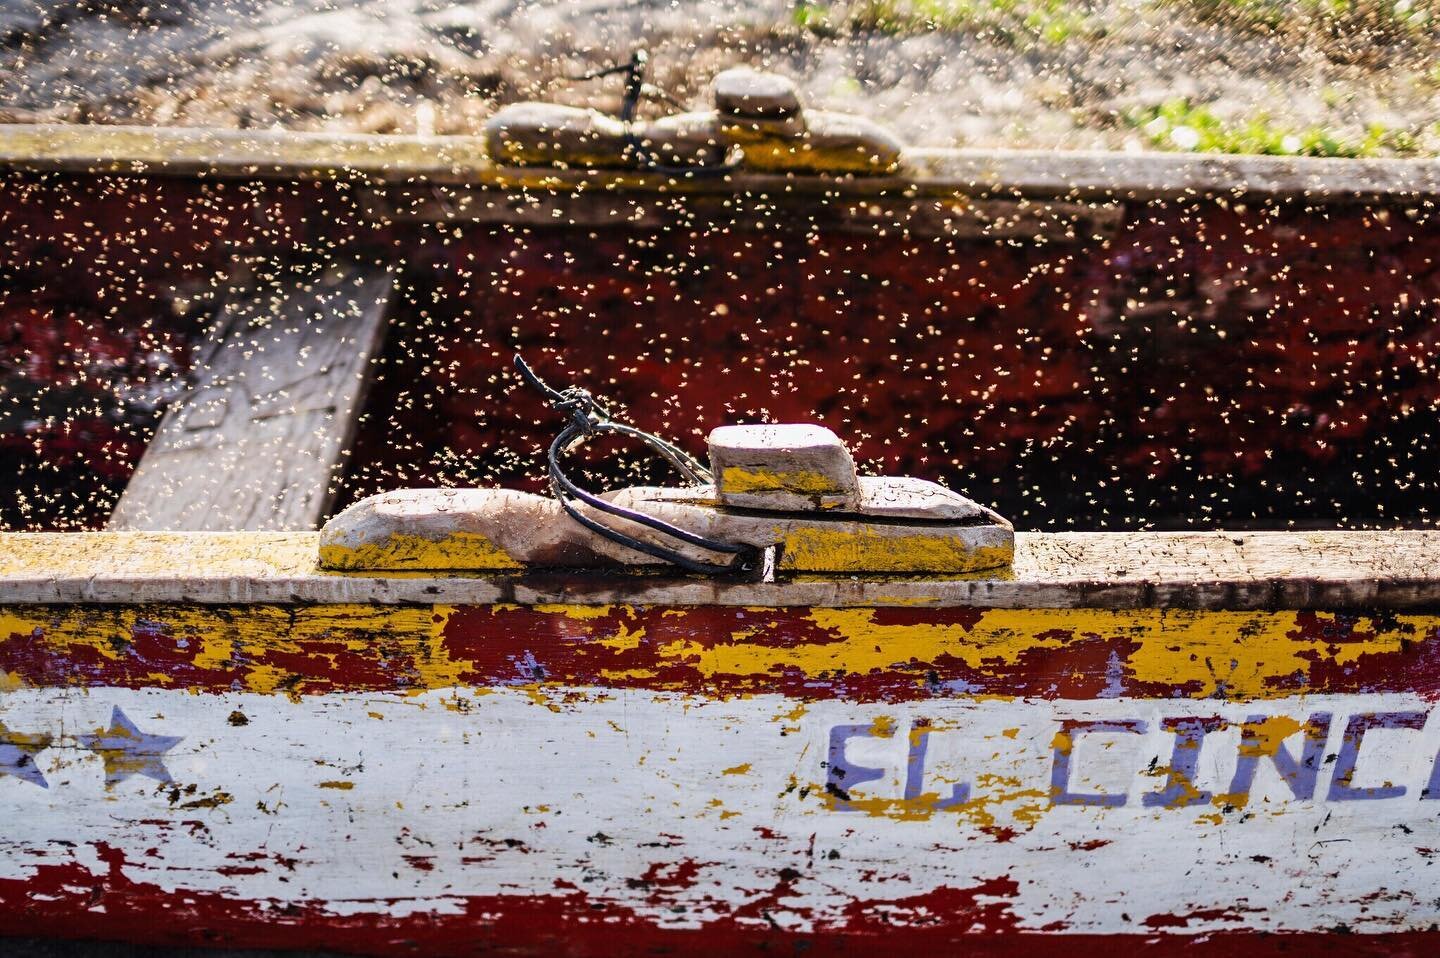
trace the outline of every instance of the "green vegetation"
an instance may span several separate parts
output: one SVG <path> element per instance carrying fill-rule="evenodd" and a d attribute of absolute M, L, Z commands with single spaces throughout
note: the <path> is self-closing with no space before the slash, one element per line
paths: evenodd
<path fill-rule="evenodd" d="M 865 33 L 899 35 L 932 32 L 966 34 L 1012 45 L 1041 57 L 1100 44 L 1123 47 L 1164 21 L 1184 20 L 1193 31 L 1197 17 L 1232 35 L 1251 30 L 1276 35 L 1273 43 L 1318 54 L 1335 63 L 1407 78 L 1420 95 L 1440 87 L 1440 0 L 1135 0 L 1131 3 L 1095 0 L 795 0 L 793 23 L 803 29 L 828 36 Z M 1149 147 L 1172 151 L 1336 157 L 1435 155 L 1440 139 L 1440 122 L 1396 125 L 1390 112 L 1384 121 L 1361 126 L 1346 101 L 1356 94 L 1344 84 L 1320 91 L 1327 111 L 1336 118 L 1306 125 L 1261 112 L 1237 116 L 1234 111 L 1178 97 L 1125 112 L 1120 125 L 1140 132 Z M 1081 114 L 1090 105 L 1076 98 L 1070 107 Z"/>
<path fill-rule="evenodd" d="M 1417 153 L 1418 138 L 1411 132 L 1372 124 L 1361 138 L 1343 138 L 1319 126 L 1295 129 L 1273 123 L 1267 116 L 1257 116 L 1238 123 L 1228 123 L 1220 119 L 1208 108 L 1182 98 L 1169 100 L 1157 106 L 1131 111 L 1124 116 L 1126 122 L 1143 133 L 1152 145 L 1161 149 L 1201 152 L 1339 157 L 1364 157 Z"/>
<path fill-rule="evenodd" d="M 906 34 L 925 30 L 982 32 L 989 31 L 1060 45 L 1073 37 L 1094 34 L 1102 28 L 1083 0 L 838 0 L 832 3 L 798 0 L 792 12 L 795 25 L 827 34 L 844 28 Z M 1440 15 L 1440 0 L 1154 0 L 1155 5 L 1182 2 L 1203 18 L 1243 28 L 1293 32 L 1338 48 L 1349 46 L 1380 47 L 1400 39 L 1433 40 Z"/>
<path fill-rule="evenodd" d="M 1436 0 L 1187 0 L 1202 17 L 1231 24 L 1274 31 L 1285 30 L 1332 37 L 1338 40 L 1361 40 L 1374 45 L 1406 35 L 1421 37 L 1434 28 L 1438 4 Z"/>

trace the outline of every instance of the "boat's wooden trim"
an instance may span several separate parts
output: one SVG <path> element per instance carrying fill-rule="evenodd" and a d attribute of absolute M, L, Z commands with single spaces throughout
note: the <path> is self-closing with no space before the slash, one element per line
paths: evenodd
<path fill-rule="evenodd" d="M 906 156 L 918 180 L 948 183 L 971 195 L 1016 196 L 1060 196 L 1073 198 L 1143 200 L 1207 196 L 1280 197 L 1323 202 L 1345 199 L 1415 201 L 1440 194 L 1440 161 L 1428 159 L 1337 159 L 1248 155 L 1187 154 L 1075 151 L 931 149 L 907 151 Z"/>
<path fill-rule="evenodd" d="M 1043 238 L 1047 242 L 1082 241 L 1112 237 L 1124 219 L 1124 203 L 1105 201 L 1040 200 L 1035 198 L 916 195 L 914 191 L 884 196 L 871 196 L 757 193 L 692 195 L 645 192 L 510 190 L 501 188 L 433 185 L 387 186 L 366 191 L 366 211 L 371 218 L 389 222 L 475 222 L 516 226 L 619 227 L 650 230 L 707 228 L 759 231 L 795 230 L 918 238 L 1007 240 Z"/>
<path fill-rule="evenodd" d="M 387 183 L 423 183 L 559 190 L 594 189 L 697 193 L 873 195 L 900 192 L 915 194 L 1141 200 L 1209 195 L 1286 197 L 1328 202 L 1359 199 L 1410 202 L 1440 196 L 1440 159 L 1338 160 L 1296 157 L 1018 150 L 919 149 L 907 150 L 902 172 L 894 176 L 838 177 L 740 173 L 725 178 L 677 181 L 668 177 L 608 170 L 522 169 L 497 165 L 487 157 L 479 136 L 418 137 L 274 131 L 0 124 L 0 169 L 108 174 L 300 179 L 355 178 Z"/>
<path fill-rule="evenodd" d="M 211 531 L 311 530 L 317 528 L 327 512 L 362 409 L 371 363 L 383 340 L 395 271 L 361 261 L 303 259 L 284 263 L 266 261 L 236 266 L 217 321 L 195 364 L 201 375 L 188 397 L 170 407 L 107 526 L 116 531 L 178 530 Z"/>
<path fill-rule="evenodd" d="M 121 603 L 599 604 L 852 607 L 859 606 L 968 606 L 991 608 L 1373 609 L 1408 610 L 1440 607 L 1440 576 L 1434 563 L 1440 532 L 1384 532 L 1231 533 L 1019 534 L 1015 567 L 1012 572 L 947 579 L 900 577 L 808 576 L 766 584 L 657 576 L 548 572 L 461 575 L 324 573 L 317 568 L 318 535 L 311 533 L 76 533 L 0 535 L 0 604 Z"/>
<path fill-rule="evenodd" d="M 0 124 L 0 166 L 19 170 L 131 175 L 173 175 L 231 178 L 313 179 L 363 177 L 385 180 L 464 180 L 493 170 L 479 137 L 421 137 L 286 132 L 271 130 L 232 130 L 43 124 Z"/>

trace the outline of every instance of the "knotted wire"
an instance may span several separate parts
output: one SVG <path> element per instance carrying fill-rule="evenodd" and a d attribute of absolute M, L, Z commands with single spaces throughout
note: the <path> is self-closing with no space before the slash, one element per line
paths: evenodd
<path fill-rule="evenodd" d="M 543 394 L 553 408 L 569 416 L 569 421 L 551 443 L 546 452 L 550 489 L 570 517 L 607 540 L 693 572 L 714 575 L 748 572 L 757 568 L 763 553 L 753 546 L 703 537 L 650 515 L 614 504 L 580 488 L 565 473 L 561 464 L 564 455 L 596 434 L 612 433 L 634 438 L 653 448 L 692 484 L 713 483 L 711 470 L 677 446 L 653 434 L 614 420 L 607 408 L 588 391 L 575 385 L 558 391 L 544 382 L 517 352 L 513 361 L 522 379 Z M 666 546 L 635 537 L 582 512 L 575 504 L 577 500 L 590 508 L 647 527 L 673 539 L 704 550 L 732 556 L 727 562 L 700 561 Z"/>
<path fill-rule="evenodd" d="M 614 75 L 624 75 L 626 79 L 621 111 L 619 118 L 623 126 L 625 145 L 644 170 L 675 178 L 703 179 L 727 176 L 741 167 L 738 161 L 732 161 L 710 166 L 700 165 L 690 166 L 665 163 L 658 153 L 648 145 L 636 129 L 635 123 L 641 98 L 650 95 L 683 110 L 682 105 L 663 91 L 644 81 L 650 55 L 643 49 L 636 49 L 628 62 L 612 65 L 567 79 L 577 82 L 608 77 Z"/>

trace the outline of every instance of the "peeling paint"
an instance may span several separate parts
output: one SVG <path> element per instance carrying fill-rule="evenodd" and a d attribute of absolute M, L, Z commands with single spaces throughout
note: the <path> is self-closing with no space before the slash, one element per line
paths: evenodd
<path fill-rule="evenodd" d="M 266 693 L 62 688 L 15 690 L 0 701 L 6 740 L 30 742 L 38 782 L 0 768 L 0 810 L 9 822 L 0 867 L 0 915 L 83 913 L 91 906 L 55 891 L 55 876 L 117 904 L 142 884 L 144 902 L 212 902 L 217 910 L 170 924 L 200 930 L 220 912 L 258 906 L 303 922 L 366 921 L 450 951 L 439 928 L 481 901 L 505 941 L 528 939 L 504 923 L 538 903 L 564 911 L 575 893 L 602 928 L 654 935 L 828 936 L 923 930 L 956 941 L 995 935 L 1213 934 L 1241 930 L 1297 935 L 1341 923 L 1359 933 L 1422 933 L 1440 919 L 1430 893 L 1427 782 L 1435 776 L 1440 720 L 1371 732 L 1348 773 L 1356 789 L 1390 782 L 1407 788 L 1391 797 L 1297 797 L 1279 769 L 1261 765 L 1248 786 L 1249 807 L 1218 808 L 1213 823 L 1146 799 L 1185 722 L 1209 721 L 1194 770 L 1196 788 L 1219 794 L 1254 748 L 1245 731 L 1267 721 L 1279 747 L 1297 748 L 1307 729 L 1298 718 L 1320 710 L 1337 714 L 1332 750 L 1356 717 L 1432 708 L 1411 694 L 1304 695 L 1247 704 L 1181 699 L 939 701 L 900 703 L 813 702 L 790 735 L 778 735 L 785 698 L 772 694 L 730 699 L 631 689 L 605 699 L 571 700 L 568 688 L 545 689 L 546 708 L 526 689 L 498 689 L 466 713 L 440 708 L 452 690 L 413 695 L 335 692 L 296 698 Z M 1063 745 L 1071 790 L 1115 796 L 1108 804 L 1069 805 L 1049 787 Z M 107 749 L 140 749 L 164 774 L 113 776 Z M 124 746 L 87 741 L 88 729 L 112 726 L 117 712 L 135 726 Z M 845 803 L 823 783 L 848 769 Z M 1092 728 L 1057 745 L 1058 728 Z M 1287 872 L 1317 877 L 1297 884 L 1276 879 Z M 848 729 L 837 767 L 836 728 Z M 1104 731 L 1134 722 L 1138 735 Z M 250 717 L 243 727 L 227 721 L 236 710 Z M 935 800 L 964 788 L 963 801 Z"/>
<path fill-rule="evenodd" d="M 571 606 L 9 606 L 0 613 L 0 816 L 10 823 L 0 864 L 0 914 L 93 921 L 92 907 L 172 910 L 175 940 L 220 926 L 235 943 L 265 942 L 265 915 L 288 915 L 285 926 L 371 929 L 359 951 L 401 938 L 438 955 L 460 950 L 462 918 L 499 947 L 560 951 L 594 933 L 649 947 L 771 947 L 775 942 L 909 940 L 946 948 L 978 942 L 1144 935 L 1195 943 L 1242 932 L 1301 937 L 1341 924 L 1359 935 L 1424 936 L 1440 921 L 1431 888 L 1433 801 L 1440 796 L 1440 718 L 1435 717 L 1440 617 L 1311 612 Z"/>
<path fill-rule="evenodd" d="M 435 570 L 470 569 L 512 570 L 523 568 L 522 564 L 483 535 L 456 530 L 447 532 L 442 538 L 430 539 L 417 535 L 392 535 L 383 542 L 367 543 L 352 547 L 334 543 L 323 544 L 318 551 L 322 566 L 331 569 L 426 571 Z"/>
<path fill-rule="evenodd" d="M 1367 616 L 1347 613 L 1057 609 L 851 609 L 583 606 L 162 606 L 10 607 L 0 610 L 0 669 L 10 683 L 151 686 L 163 675 L 170 687 L 305 695 L 340 689 L 419 690 L 460 686 L 565 685 L 581 689 L 642 688 L 734 696 L 776 691 L 798 699 L 848 697 L 859 701 L 970 697 L 1104 698 L 1129 695 L 1253 701 L 1306 692 L 1412 691 L 1440 695 L 1440 617 L 1424 615 Z"/>

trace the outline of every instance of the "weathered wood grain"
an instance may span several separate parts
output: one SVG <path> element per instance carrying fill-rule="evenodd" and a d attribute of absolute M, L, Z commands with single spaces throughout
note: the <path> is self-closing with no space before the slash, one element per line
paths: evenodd
<path fill-rule="evenodd" d="M 0 124 L 0 169 L 134 175 L 203 175 L 233 178 L 335 179 L 354 178 L 400 184 L 418 181 L 512 188 L 574 189 L 578 187 L 731 194 L 756 192 L 870 195 L 912 190 L 925 195 L 956 194 L 1126 199 L 1185 198 L 1203 195 L 1290 197 L 1310 200 L 1385 199 L 1417 201 L 1440 196 L 1440 160 L 1360 159 L 1020 150 L 907 149 L 901 174 L 859 178 L 740 173 L 721 179 L 676 180 L 661 175 L 607 171 L 526 170 L 496 165 L 485 154 L 481 137 L 432 137 L 52 125 Z"/>
<path fill-rule="evenodd" d="M 197 358 L 198 378 L 189 397 L 171 407 L 108 523 L 113 530 L 300 530 L 316 528 L 330 503 L 329 486 L 348 451 L 368 376 L 368 366 L 383 337 L 393 276 L 375 264 L 308 262 L 282 265 L 262 264 L 243 270 L 225 297 L 218 321 Z"/>
<path fill-rule="evenodd" d="M 1377 199 L 1420 200 L 1440 191 L 1440 163 L 1433 160 L 1359 159 L 1170 153 L 1126 153 L 1097 151 L 915 149 L 905 152 L 910 173 L 917 181 L 942 183 L 970 195 L 1056 196 L 1134 200 L 1212 196 L 1293 198 L 1321 202 L 1339 199 Z"/>
<path fill-rule="evenodd" d="M 393 171 L 401 178 L 453 175 L 490 167 L 480 137 L 422 137 L 292 133 L 270 130 L 223 130 L 45 124 L 0 124 L 0 166 L 42 172 L 56 171 L 134 175 L 208 175 L 230 178 L 330 179 L 358 176 L 384 179 Z"/>
<path fill-rule="evenodd" d="M 610 501 L 707 540 L 751 547 L 756 556 L 770 549 L 774 568 L 781 573 L 958 575 L 1008 567 L 1013 557 L 1014 530 L 1002 517 L 944 488 L 916 481 L 876 479 L 858 487 L 855 513 L 782 512 L 715 508 L 711 486 L 632 488 L 616 490 Z M 325 569 L 357 572 L 486 571 L 664 566 L 655 557 L 603 538 L 565 514 L 558 500 L 514 489 L 411 489 L 368 497 L 336 514 L 320 531 L 320 561 Z M 639 529 L 636 538 L 703 564 L 715 561 L 714 551 Z M 580 505 L 580 512 L 599 524 L 606 516 Z M 918 520 L 902 515 L 906 512 L 923 512 Z"/>
<path fill-rule="evenodd" d="M 798 576 L 771 583 L 569 572 L 494 574 L 383 575 L 321 572 L 317 565 L 317 533 L 76 533 L 0 535 L 0 603 L 145 602 L 235 603 L 522 603 L 842 607 L 902 606 L 1006 608 L 1387 609 L 1440 608 L 1440 574 L 1432 559 L 1440 548 L 1440 532 L 1213 533 L 1083 533 L 1018 535 L 1013 572 L 946 579 L 919 577 Z"/>
<path fill-rule="evenodd" d="M 1047 241 L 1085 241 L 1112 235 L 1123 220 L 1123 204 L 1111 202 L 1038 201 L 1022 198 L 974 198 L 961 195 L 854 196 L 843 192 L 824 194 L 746 191 L 733 194 L 668 194 L 638 191 L 510 189 L 432 184 L 425 186 L 392 186 L 367 192 L 366 207 L 368 216 L 386 222 L 470 222 L 520 226 L 582 228 L 598 227 L 826 231 L 892 237 L 1007 240 L 1041 238 Z"/>

